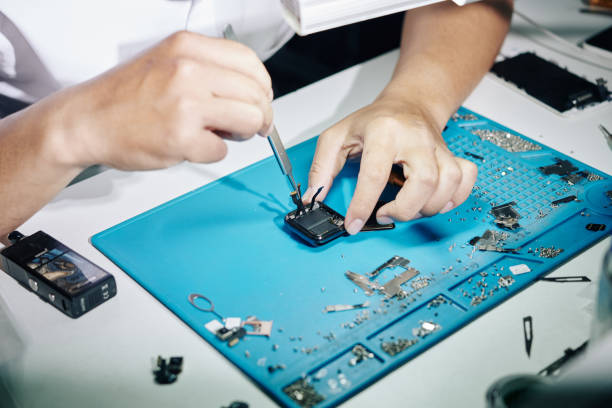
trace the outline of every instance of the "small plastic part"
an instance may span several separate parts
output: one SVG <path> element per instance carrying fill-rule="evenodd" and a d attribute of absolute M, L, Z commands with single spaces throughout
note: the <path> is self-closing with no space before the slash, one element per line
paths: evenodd
<path fill-rule="evenodd" d="M 156 364 L 156 368 L 153 373 L 154 373 L 154 378 L 156 383 L 161 384 L 169 384 L 173 383 L 177 380 L 178 376 L 182 371 L 183 357 L 170 357 L 168 362 L 160 356 L 158 356 Z"/>
<path fill-rule="evenodd" d="M 509 267 L 510 271 L 515 275 L 518 275 L 526 273 L 531 272 L 531 269 L 525 264 L 516 264 L 518 265 L 513 265 Z"/>
<path fill-rule="evenodd" d="M 219 321 L 215 319 L 214 319 L 205 324 L 204 326 L 207 330 L 213 334 L 216 334 L 218 330 L 224 327 L 224 325 Z"/>

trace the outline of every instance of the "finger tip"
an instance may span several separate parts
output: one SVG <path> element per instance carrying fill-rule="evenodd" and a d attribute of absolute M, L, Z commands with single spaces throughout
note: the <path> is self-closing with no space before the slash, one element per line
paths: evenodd
<path fill-rule="evenodd" d="M 364 225 L 365 224 L 363 220 L 359 218 L 358 218 L 350 220 L 350 218 L 348 224 L 345 220 L 345 228 L 348 234 L 351 235 L 355 235 L 361 231 Z"/>
<path fill-rule="evenodd" d="M 377 223 L 381 225 L 386 225 L 391 224 L 395 221 L 390 217 L 385 215 L 377 215 L 376 220 Z"/>

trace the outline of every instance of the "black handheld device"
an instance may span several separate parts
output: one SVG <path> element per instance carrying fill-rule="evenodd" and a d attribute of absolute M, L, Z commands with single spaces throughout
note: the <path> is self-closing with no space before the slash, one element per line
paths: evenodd
<path fill-rule="evenodd" d="M 115 295 L 117 291 L 114 277 L 109 273 L 47 234 L 41 231 L 26 237 L 16 231 L 9 235 L 12 245 L 0 251 L 0 267 L 23 286 L 70 317 L 77 318 Z"/>

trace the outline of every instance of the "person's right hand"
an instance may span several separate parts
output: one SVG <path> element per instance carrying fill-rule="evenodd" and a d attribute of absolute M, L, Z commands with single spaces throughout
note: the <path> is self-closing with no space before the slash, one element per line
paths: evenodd
<path fill-rule="evenodd" d="M 62 143 L 63 161 L 83 167 L 95 164 L 101 164 L 125 170 L 143 170 L 167 167 L 185 160 L 195 162 L 212 162 L 220 160 L 226 155 L 227 149 L 224 138 L 243 140 L 257 133 L 265 133 L 271 125 L 273 116 L 270 103 L 273 97 L 270 78 L 264 66 L 251 49 L 239 43 L 223 39 L 210 38 L 189 32 L 179 32 L 167 38 L 151 49 L 131 60 L 85 83 L 63 90 L 40 102 L 50 110 L 56 136 L 53 143 Z"/>

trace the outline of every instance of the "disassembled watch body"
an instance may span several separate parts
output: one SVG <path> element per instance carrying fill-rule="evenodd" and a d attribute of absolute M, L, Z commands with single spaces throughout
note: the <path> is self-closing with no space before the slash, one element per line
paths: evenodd
<path fill-rule="evenodd" d="M 295 233 L 303 240 L 312 246 L 318 246 L 323 245 L 347 233 L 344 226 L 344 217 L 340 214 L 322 202 L 315 200 L 324 187 L 319 188 L 312 198 L 310 204 L 306 205 L 303 204 L 299 192 L 300 185 L 298 183 L 298 190 L 291 193 L 291 198 L 297 208 L 289 213 L 285 216 L 285 222 L 291 229 Z M 373 231 L 391 229 L 395 227 L 394 223 L 382 225 L 376 222 L 376 212 L 385 202 L 379 201 L 361 231 Z"/>

